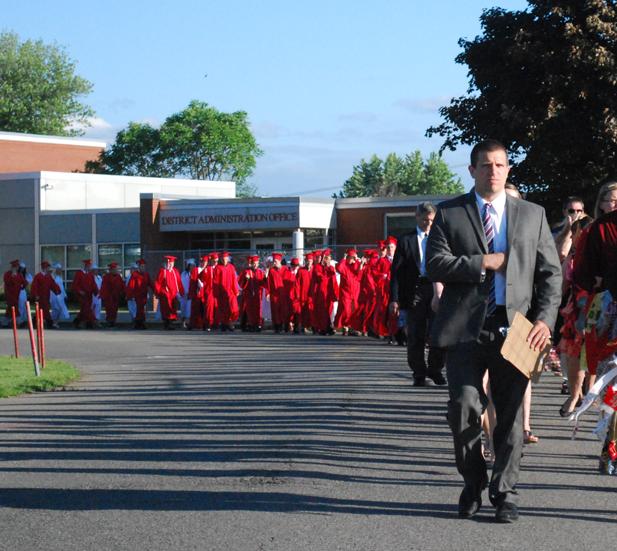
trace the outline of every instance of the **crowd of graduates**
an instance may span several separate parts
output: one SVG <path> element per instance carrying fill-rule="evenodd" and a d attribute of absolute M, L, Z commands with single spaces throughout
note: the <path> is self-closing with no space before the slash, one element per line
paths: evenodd
<path fill-rule="evenodd" d="M 122 276 L 117 263 L 109 263 L 107 272 L 100 276 L 98 267 L 89 259 L 83 260 L 83 268 L 76 273 L 69 289 L 79 304 L 79 311 L 72 322 L 75 327 L 97 328 L 102 308 L 105 312 L 105 321 L 108 328 L 116 325 L 120 304 L 126 299 L 135 329 L 146 329 L 146 309 L 149 297 L 153 297 L 155 307 L 165 329 L 174 329 L 180 322 L 186 330 L 233 331 L 238 325 L 244 331 L 261 332 L 269 319 L 274 332 L 304 333 L 308 331 L 324 335 L 334 335 L 338 329 L 345 335 L 369 335 L 386 338 L 404 345 L 404 333 L 399 327 L 399 313 L 394 314 L 389 307 L 391 268 L 397 242 L 394 237 L 389 237 L 361 253 L 349 247 L 341 261 L 334 261 L 331 249 L 316 250 L 305 254 L 302 260 L 295 257 L 286 259 L 282 253 L 274 252 L 262 262 L 259 256 L 251 255 L 246 258 L 246 266 L 238 273 L 228 252 L 215 252 L 202 256 L 198 261 L 187 259 L 182 273 L 176 266 L 177 257 L 166 255 L 154 278 L 148 272 L 145 260 L 138 260 L 127 277 Z M 22 273 L 18 259 L 4 275 L 4 284 L 8 319 L 14 306 L 21 321 L 25 318 L 24 305 L 28 293 L 32 302 L 38 302 L 48 327 L 57 328 L 59 322 L 69 319 L 64 285 L 61 275 L 61 266 L 42 261 L 40 272 L 28 279 Z"/>

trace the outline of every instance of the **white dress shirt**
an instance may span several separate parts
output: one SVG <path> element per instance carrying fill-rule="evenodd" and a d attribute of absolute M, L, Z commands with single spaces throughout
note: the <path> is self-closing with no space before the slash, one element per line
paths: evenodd
<path fill-rule="evenodd" d="M 506 204 L 506 193 L 504 191 L 490 203 L 492 208 L 489 208 L 489 212 L 493 226 L 494 233 L 493 244 L 493 253 L 507 253 L 507 227 L 506 212 L 505 208 Z M 506 279 L 505 272 L 500 271 L 495 273 L 495 292 L 496 304 L 501 306 L 505 305 L 506 283 Z M 484 205 L 488 202 L 476 193 L 477 204 L 480 212 L 480 220 L 483 221 Z"/>

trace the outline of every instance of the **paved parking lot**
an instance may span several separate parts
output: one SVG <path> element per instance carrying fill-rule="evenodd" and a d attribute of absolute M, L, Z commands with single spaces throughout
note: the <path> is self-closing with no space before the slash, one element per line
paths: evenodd
<path fill-rule="evenodd" d="M 526 448 L 521 484 L 521 520 L 515 525 L 494 525 L 492 508 L 485 507 L 475 521 L 458 520 L 455 508 L 462 484 L 455 470 L 445 418 L 446 390 L 436 387 L 413 389 L 403 350 L 372 339 L 261 334 L 207 334 L 188 332 L 48 331 L 48 354 L 77 364 L 84 376 L 67 390 L 3 400 L 0 404 L 0 511 L 3 521 L 0 549 L 48 550 L 139 549 L 261 550 L 528 549 L 607 549 L 613 546 L 617 520 L 617 479 L 596 474 L 599 446 L 587 430 L 595 420 L 587 419 L 576 442 L 570 441 L 571 427 L 558 416 L 560 379 L 548 374 L 534 390 L 533 428 L 541 443 Z M 1 331 L 1 353 L 10 353 L 10 332 Z"/>

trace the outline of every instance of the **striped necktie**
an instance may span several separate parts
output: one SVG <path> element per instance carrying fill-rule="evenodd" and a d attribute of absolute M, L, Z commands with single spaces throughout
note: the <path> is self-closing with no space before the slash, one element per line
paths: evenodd
<path fill-rule="evenodd" d="M 484 231 L 486 236 L 488 252 L 491 254 L 494 253 L 494 229 L 489 210 L 493 207 L 491 203 L 485 203 L 483 211 L 483 223 Z M 487 300 L 487 317 L 492 316 L 496 310 L 495 276 L 494 271 L 488 271 L 486 277 L 490 286 L 489 289 L 489 294 Z"/>

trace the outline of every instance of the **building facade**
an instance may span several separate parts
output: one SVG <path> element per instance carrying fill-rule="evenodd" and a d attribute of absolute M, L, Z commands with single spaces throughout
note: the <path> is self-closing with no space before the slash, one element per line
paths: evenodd
<path fill-rule="evenodd" d="M 157 193 L 171 198 L 175 196 L 199 198 L 235 198 L 235 186 L 234 182 L 218 182 L 191 180 L 48 172 L 0 174 L 0 262 L 4 267 L 13 259 L 17 258 L 25 262 L 31 272 L 37 271 L 42 259 L 62 264 L 66 281 L 71 281 L 83 258 L 90 258 L 104 267 L 113 260 L 126 269 L 141 256 L 140 214 L 140 194 L 145 193 Z"/>
<path fill-rule="evenodd" d="M 105 142 L 101 141 L 66 137 L 25 134 L 13 132 L 0 132 L 0 173 L 9 173 L 47 171 L 70 172 L 84 172 L 86 163 L 97 159 L 106 146 Z"/>

